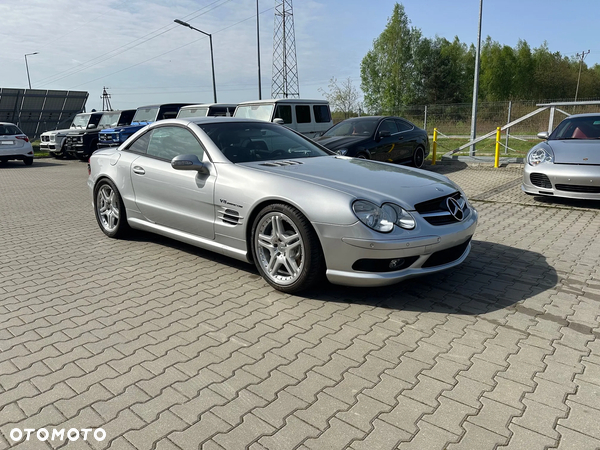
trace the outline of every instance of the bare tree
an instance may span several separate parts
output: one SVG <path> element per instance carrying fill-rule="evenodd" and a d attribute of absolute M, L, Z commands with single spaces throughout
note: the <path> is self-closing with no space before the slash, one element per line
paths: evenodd
<path fill-rule="evenodd" d="M 335 77 L 332 77 L 329 82 L 329 91 L 319 88 L 320 91 L 330 103 L 332 110 L 341 112 L 344 114 L 344 118 L 347 118 L 354 113 L 358 105 L 358 101 L 360 97 L 358 90 L 354 86 L 350 77 L 340 83 L 338 81 Z"/>

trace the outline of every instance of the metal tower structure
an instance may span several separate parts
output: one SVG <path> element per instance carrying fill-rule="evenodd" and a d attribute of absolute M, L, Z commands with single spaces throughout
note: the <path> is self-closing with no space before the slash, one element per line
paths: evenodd
<path fill-rule="evenodd" d="M 299 88 L 294 26 L 292 0 L 275 0 L 275 10 L 273 52 L 272 89 L 272 98 L 299 98 Z"/>
<path fill-rule="evenodd" d="M 111 111 L 113 110 L 110 102 L 110 98 L 111 96 L 107 91 L 108 88 L 104 87 L 103 88 L 103 93 L 101 97 L 103 102 L 102 109 L 102 111 Z"/>

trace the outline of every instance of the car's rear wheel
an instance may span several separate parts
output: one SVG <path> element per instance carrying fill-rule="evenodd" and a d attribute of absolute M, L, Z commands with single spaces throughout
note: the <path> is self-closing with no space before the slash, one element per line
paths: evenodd
<path fill-rule="evenodd" d="M 369 159 L 369 156 L 367 154 L 363 153 L 359 153 L 357 156 L 357 158 L 362 159 Z"/>
<path fill-rule="evenodd" d="M 23 160 L 24 164 L 28 166 L 31 166 L 33 163 L 33 157 L 24 157 Z"/>
<path fill-rule="evenodd" d="M 124 236 L 129 230 L 129 226 L 127 222 L 125 208 L 121 197 L 113 182 L 109 180 L 102 180 L 96 186 L 94 192 L 94 208 L 97 221 L 102 231 L 108 236 L 112 238 L 119 238 Z"/>
<path fill-rule="evenodd" d="M 413 155 L 413 164 L 416 168 L 420 168 L 423 166 L 425 159 L 425 153 L 423 148 L 421 147 L 417 147 Z"/>
<path fill-rule="evenodd" d="M 262 209 L 255 219 L 252 230 L 252 252 L 255 264 L 265 280 L 277 290 L 288 293 L 295 293 L 311 287 L 322 278 L 324 271 L 324 260 L 322 250 L 317 235 L 308 220 L 296 209 L 286 204 L 272 204 Z"/>

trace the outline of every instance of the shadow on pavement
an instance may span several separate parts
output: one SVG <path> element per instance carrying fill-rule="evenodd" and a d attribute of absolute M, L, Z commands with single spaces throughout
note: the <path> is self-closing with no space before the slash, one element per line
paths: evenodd
<path fill-rule="evenodd" d="M 54 162 L 52 159 L 42 158 L 44 159 L 34 159 L 32 166 L 26 166 L 22 161 L 18 160 L 11 160 L 4 163 L 0 162 L 0 170 L 13 169 L 17 169 L 30 170 L 62 165 L 62 164 Z"/>
<path fill-rule="evenodd" d="M 543 196 L 533 196 L 534 201 L 540 206 L 548 205 L 549 206 L 554 206 L 573 207 L 589 209 L 600 210 L 600 201 L 596 200 L 590 200 L 570 199 L 557 197 Z"/>
<path fill-rule="evenodd" d="M 430 275 L 415 278 L 389 286 L 376 288 L 350 287 L 333 285 L 325 281 L 317 287 L 301 293 L 297 296 L 309 299 L 364 304 L 391 309 L 465 314 L 474 315 L 502 309 L 511 306 L 520 301 L 539 294 L 557 285 L 558 277 L 554 268 L 547 263 L 545 257 L 540 253 L 515 248 L 500 244 L 474 240 L 470 254 L 463 264 L 452 269 Z M 256 268 L 252 265 L 206 250 L 164 237 L 144 232 L 137 232 L 127 240 L 149 242 L 177 249 L 246 273 L 254 280 L 261 278 Z"/>
<path fill-rule="evenodd" d="M 306 298 L 364 304 L 392 309 L 475 315 L 502 309 L 511 306 L 520 301 L 539 294 L 557 285 L 558 277 L 554 268 L 547 263 L 545 257 L 539 253 L 498 244 L 474 240 L 470 254 L 463 264 L 452 269 L 435 274 L 414 278 L 391 286 L 376 288 L 360 288 L 329 285 L 318 291 L 314 290 L 302 296 Z"/>
<path fill-rule="evenodd" d="M 430 162 L 423 166 L 423 169 L 437 173 L 442 174 L 447 174 L 460 171 L 466 169 L 469 165 L 465 163 L 460 161 L 453 161 L 451 162 L 437 162 L 436 165 L 431 165 Z"/>

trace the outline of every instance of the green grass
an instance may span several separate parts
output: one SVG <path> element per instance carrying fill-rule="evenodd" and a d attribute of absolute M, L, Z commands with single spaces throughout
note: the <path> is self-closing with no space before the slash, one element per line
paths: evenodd
<path fill-rule="evenodd" d="M 40 151 L 39 147 L 40 143 L 39 139 L 31 142 L 33 148 L 34 154 L 34 158 L 38 158 L 49 157 L 49 152 L 44 151 Z"/>
<path fill-rule="evenodd" d="M 528 151 L 535 145 L 541 141 L 538 139 L 524 140 L 513 137 L 509 138 L 509 149 L 504 148 L 506 141 L 503 135 L 500 140 L 500 147 L 499 149 L 500 157 L 525 157 Z M 436 160 L 441 160 L 441 156 L 469 142 L 469 138 L 447 138 L 438 136 L 438 141 Z M 495 137 L 476 143 L 476 156 L 494 156 L 496 143 Z M 455 153 L 456 156 L 468 156 L 471 149 L 467 148 L 462 151 Z M 431 159 L 432 149 L 432 141 L 430 141 L 430 155 L 429 159 Z"/>

